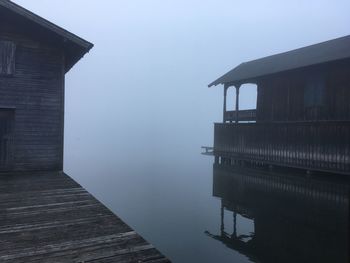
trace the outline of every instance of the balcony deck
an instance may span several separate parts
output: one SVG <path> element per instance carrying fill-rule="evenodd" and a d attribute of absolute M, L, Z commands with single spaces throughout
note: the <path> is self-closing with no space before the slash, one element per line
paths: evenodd
<path fill-rule="evenodd" d="M 274 122 L 266 123 L 262 122 L 254 123 L 215 123 L 214 148 L 214 154 L 218 156 L 267 164 L 330 172 L 350 174 L 350 121 L 320 121 L 318 122 Z"/>

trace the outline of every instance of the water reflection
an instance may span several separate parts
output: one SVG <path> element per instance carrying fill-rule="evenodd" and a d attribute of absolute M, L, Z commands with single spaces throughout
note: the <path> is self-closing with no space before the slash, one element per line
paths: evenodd
<path fill-rule="evenodd" d="M 217 233 L 204 232 L 210 237 L 221 242 L 226 246 L 246 256 L 253 262 L 348 262 L 348 252 L 349 188 L 349 181 L 344 178 L 340 178 L 333 176 L 310 176 L 290 174 L 245 168 L 237 168 L 223 164 L 214 164 L 213 175 L 213 196 L 221 198 L 220 229 Z"/>

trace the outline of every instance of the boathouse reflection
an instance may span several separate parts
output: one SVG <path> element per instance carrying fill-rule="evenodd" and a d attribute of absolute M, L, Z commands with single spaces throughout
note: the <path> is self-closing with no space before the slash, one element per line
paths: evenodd
<path fill-rule="evenodd" d="M 349 188 L 349 181 L 343 178 L 315 176 L 296 175 L 246 168 L 238 168 L 225 164 L 215 163 L 213 169 L 213 196 L 221 198 L 221 220 L 219 233 L 204 232 L 209 236 L 223 243 L 228 247 L 245 255 L 254 262 L 348 262 L 348 252 Z M 246 228 L 250 221 L 252 226 L 250 232 L 242 234 L 239 228 Z"/>

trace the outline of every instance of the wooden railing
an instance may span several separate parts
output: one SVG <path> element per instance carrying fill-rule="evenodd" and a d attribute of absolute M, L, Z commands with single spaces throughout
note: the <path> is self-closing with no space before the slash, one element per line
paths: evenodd
<path fill-rule="evenodd" d="M 324 121 L 320 122 L 302 122 L 246 123 L 233 124 L 227 123 L 215 123 L 214 150 L 214 154 L 221 156 L 270 164 L 315 170 L 335 172 L 350 174 L 350 121 Z"/>
<path fill-rule="evenodd" d="M 255 109 L 251 109 L 249 110 L 242 110 L 238 111 L 238 121 L 256 121 L 256 111 Z M 224 122 L 235 122 L 236 120 L 236 111 L 226 111 L 224 117 Z"/>

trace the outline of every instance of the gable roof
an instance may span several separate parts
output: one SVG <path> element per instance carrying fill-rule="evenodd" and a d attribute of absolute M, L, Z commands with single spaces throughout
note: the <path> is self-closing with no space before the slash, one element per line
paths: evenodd
<path fill-rule="evenodd" d="M 312 45 L 286 52 L 243 63 L 239 65 L 213 82 L 208 85 L 210 87 L 214 85 L 229 83 L 239 83 L 253 81 L 260 77 L 280 72 L 304 67 L 328 62 L 350 58 L 350 35 Z"/>
<path fill-rule="evenodd" d="M 12 15 L 17 16 L 23 18 L 27 22 L 36 27 L 39 27 L 41 31 L 46 33 L 55 35 L 56 38 L 61 39 L 64 44 L 64 48 L 66 55 L 66 62 L 65 68 L 67 73 L 93 46 L 93 44 L 64 29 L 39 16 L 20 6 L 14 3 L 9 0 L 0 0 L 0 9 L 2 9 L 6 12 L 8 12 Z"/>

